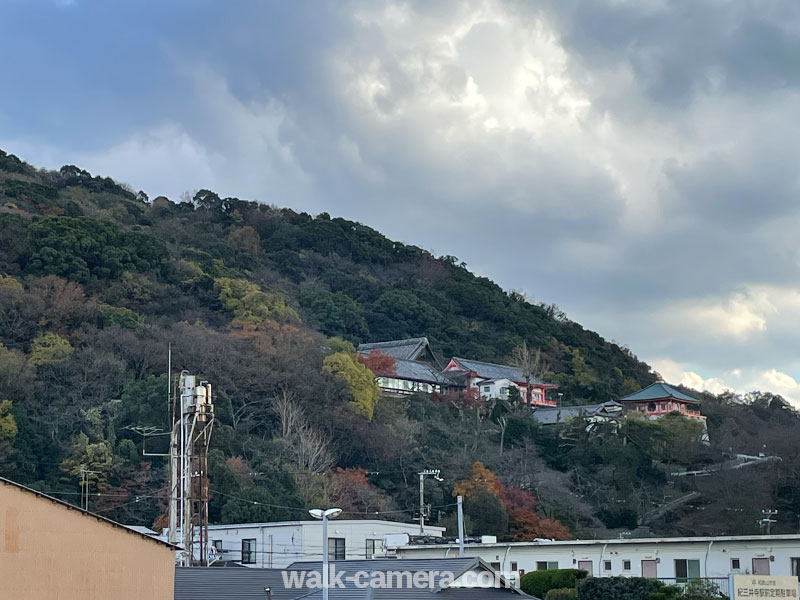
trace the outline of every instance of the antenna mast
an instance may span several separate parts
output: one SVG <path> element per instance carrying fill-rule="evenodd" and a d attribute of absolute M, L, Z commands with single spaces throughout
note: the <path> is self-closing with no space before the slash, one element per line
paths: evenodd
<path fill-rule="evenodd" d="M 196 376 L 181 371 L 177 386 L 173 391 L 170 380 L 172 423 L 170 450 L 170 495 L 169 518 L 169 541 L 183 547 L 178 560 L 181 566 L 209 566 L 208 532 L 208 510 L 209 492 L 207 462 L 207 455 L 214 419 L 214 414 L 210 384 L 205 381 L 197 382 Z"/>

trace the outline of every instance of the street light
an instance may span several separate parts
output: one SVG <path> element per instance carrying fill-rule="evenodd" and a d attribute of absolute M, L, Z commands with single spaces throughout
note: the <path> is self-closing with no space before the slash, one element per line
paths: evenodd
<path fill-rule="evenodd" d="M 342 513 L 342 509 L 338 508 L 330 508 L 326 510 L 318 509 L 313 509 L 309 510 L 310 515 L 315 518 L 322 520 L 322 546 L 323 586 L 323 600 L 328 600 L 328 581 L 329 577 L 328 558 L 328 544 L 327 523 L 329 518 L 334 518 L 338 516 Z"/>

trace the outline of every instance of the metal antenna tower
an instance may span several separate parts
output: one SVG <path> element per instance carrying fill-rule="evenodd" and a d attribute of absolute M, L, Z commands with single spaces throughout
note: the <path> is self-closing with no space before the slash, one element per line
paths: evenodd
<path fill-rule="evenodd" d="M 182 566 L 200 565 L 205 566 L 209 565 L 208 523 L 208 510 L 209 492 L 207 462 L 207 454 L 214 421 L 214 414 L 210 383 L 203 381 L 198 383 L 195 376 L 182 371 L 171 398 L 172 410 L 172 425 L 170 447 L 170 494 L 169 517 L 169 541 L 182 547 L 179 562 Z"/>

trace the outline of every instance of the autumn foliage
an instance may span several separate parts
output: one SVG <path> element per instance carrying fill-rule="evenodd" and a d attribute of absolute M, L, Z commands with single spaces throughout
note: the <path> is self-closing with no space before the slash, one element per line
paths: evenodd
<path fill-rule="evenodd" d="M 566 540 L 572 537 L 568 529 L 559 521 L 543 517 L 533 512 L 539 503 L 531 492 L 522 488 L 507 486 L 501 483 L 495 474 L 479 461 L 474 463 L 470 477 L 456 482 L 452 492 L 454 496 L 461 495 L 465 500 L 482 492 L 488 492 L 497 498 L 509 517 L 509 530 L 506 537 L 510 541 L 530 541 L 536 538 L 544 538 L 560 540 Z"/>
<path fill-rule="evenodd" d="M 372 349 L 367 356 L 363 356 L 359 355 L 358 361 L 364 365 L 377 376 L 388 377 L 396 376 L 395 359 L 389 356 L 377 349 Z"/>
<path fill-rule="evenodd" d="M 391 500 L 380 490 L 371 484 L 367 478 L 366 470 L 358 468 L 336 468 L 331 474 L 329 492 L 329 498 L 332 504 L 343 509 L 348 518 L 376 518 L 376 514 L 383 513 L 391 507 Z M 378 518 L 385 518 L 384 514 Z"/>

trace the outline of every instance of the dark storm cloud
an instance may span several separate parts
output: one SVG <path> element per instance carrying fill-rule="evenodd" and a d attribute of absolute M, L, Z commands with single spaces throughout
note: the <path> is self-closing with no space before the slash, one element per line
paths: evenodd
<path fill-rule="evenodd" d="M 0 20 L 0 46 L 7 57 L 0 93 L 0 142 L 34 162 L 55 166 L 71 161 L 130 182 L 135 187 L 176 197 L 184 190 L 198 188 L 362 220 L 397 239 L 456 256 L 506 287 L 524 289 L 540 300 L 557 302 L 587 326 L 629 345 L 642 357 L 685 362 L 708 376 L 749 367 L 754 383 L 770 368 L 800 376 L 800 366 L 785 358 L 800 315 L 797 180 L 795 164 L 800 136 L 800 4 L 792 1 L 726 2 L 611 1 L 491 2 L 214 2 L 210 0 L 124 3 L 78 0 L 69 4 L 0 1 L 9 18 Z"/>

